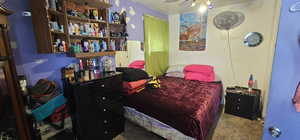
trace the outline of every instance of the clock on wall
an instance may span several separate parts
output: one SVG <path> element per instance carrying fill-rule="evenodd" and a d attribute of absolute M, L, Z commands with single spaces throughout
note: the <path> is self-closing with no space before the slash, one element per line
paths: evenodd
<path fill-rule="evenodd" d="M 249 47 L 255 47 L 261 44 L 263 40 L 263 37 L 261 33 L 255 32 L 251 32 L 247 34 L 244 39 L 244 44 Z"/>

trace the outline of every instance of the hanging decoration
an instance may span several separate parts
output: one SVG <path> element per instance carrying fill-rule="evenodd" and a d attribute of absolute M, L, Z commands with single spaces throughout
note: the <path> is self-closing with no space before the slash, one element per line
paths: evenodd
<path fill-rule="evenodd" d="M 115 0 L 115 4 L 117 8 L 118 7 L 120 6 L 120 0 Z"/>
<path fill-rule="evenodd" d="M 133 24 L 130 24 L 131 28 L 134 29 L 137 27 Z"/>
<path fill-rule="evenodd" d="M 243 13 L 239 12 L 230 11 L 226 11 L 224 12 L 223 12 L 214 17 L 213 21 L 216 28 L 220 29 L 221 30 L 226 30 L 227 32 L 227 43 L 229 51 L 229 57 L 230 65 L 232 73 L 233 78 L 234 80 L 234 84 L 238 85 L 237 83 L 235 71 L 232 59 L 232 52 L 230 40 L 230 30 L 237 27 L 243 23 L 245 19 L 245 17 Z"/>
<path fill-rule="evenodd" d="M 129 14 L 132 16 L 136 15 L 136 13 L 135 9 L 131 6 L 129 8 Z"/>
<path fill-rule="evenodd" d="M 255 32 L 251 32 L 249 33 L 245 36 L 244 41 L 245 46 L 250 47 L 256 47 L 262 43 L 263 41 L 263 37 L 261 33 Z"/>

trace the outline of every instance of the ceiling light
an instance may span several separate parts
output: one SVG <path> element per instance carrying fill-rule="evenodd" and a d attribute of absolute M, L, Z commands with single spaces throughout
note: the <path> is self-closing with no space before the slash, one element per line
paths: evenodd
<path fill-rule="evenodd" d="M 194 2 L 191 4 L 191 8 L 192 7 L 196 6 L 196 2 Z"/>
<path fill-rule="evenodd" d="M 208 6 L 212 4 L 210 0 L 209 0 L 206 2 L 206 6 L 207 4 Z"/>
<path fill-rule="evenodd" d="M 199 7 L 198 11 L 201 13 L 205 13 L 207 11 L 208 7 L 205 5 L 201 4 Z"/>

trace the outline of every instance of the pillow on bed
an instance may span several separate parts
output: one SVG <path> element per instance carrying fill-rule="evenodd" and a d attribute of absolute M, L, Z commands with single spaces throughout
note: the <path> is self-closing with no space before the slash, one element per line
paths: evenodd
<path fill-rule="evenodd" d="M 141 60 L 136 60 L 138 61 L 135 61 L 131 63 L 130 63 L 128 67 L 132 68 L 143 69 L 145 65 L 145 61 Z"/>
<path fill-rule="evenodd" d="M 193 65 L 188 65 L 184 67 L 184 72 L 189 72 L 204 73 L 209 73 L 214 72 L 214 67 L 212 66 L 206 65 L 192 64 Z"/>
<path fill-rule="evenodd" d="M 185 65 L 181 64 L 177 64 L 179 65 L 173 65 L 169 66 L 169 67 L 166 73 L 175 72 L 183 72 Z"/>
<path fill-rule="evenodd" d="M 166 76 L 171 77 L 185 78 L 184 77 L 184 73 L 182 72 L 170 72 L 166 74 Z"/>
<path fill-rule="evenodd" d="M 185 78 L 187 80 L 195 80 L 207 82 L 211 82 L 215 81 L 215 75 L 213 74 L 208 74 L 198 73 L 190 72 L 186 72 L 185 75 L 184 79 Z"/>

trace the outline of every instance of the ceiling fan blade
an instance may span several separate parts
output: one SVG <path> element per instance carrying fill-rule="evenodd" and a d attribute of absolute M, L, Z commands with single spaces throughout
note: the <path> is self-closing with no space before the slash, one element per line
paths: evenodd
<path fill-rule="evenodd" d="M 192 5 L 194 1 L 195 0 L 186 0 L 181 3 L 180 4 L 181 6 L 186 7 L 192 7 Z"/>
<path fill-rule="evenodd" d="M 174 3 L 179 1 L 181 0 L 164 0 L 165 3 Z"/>

